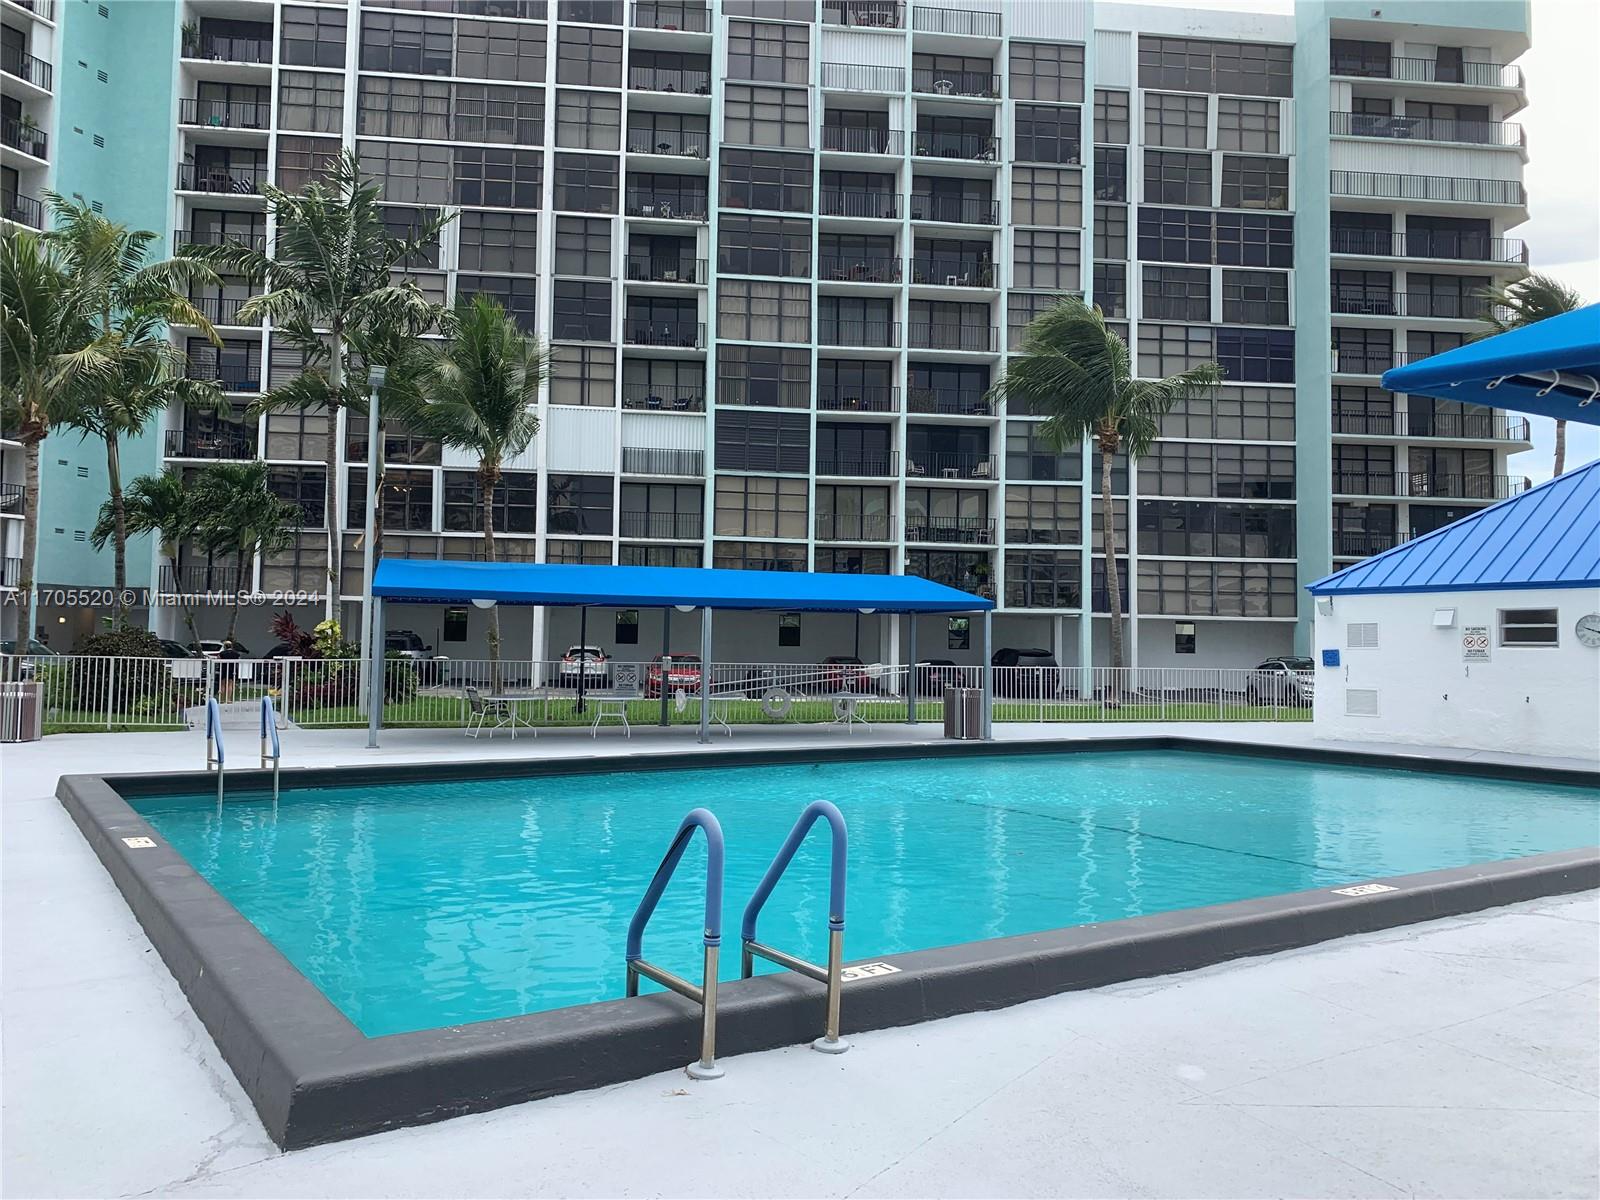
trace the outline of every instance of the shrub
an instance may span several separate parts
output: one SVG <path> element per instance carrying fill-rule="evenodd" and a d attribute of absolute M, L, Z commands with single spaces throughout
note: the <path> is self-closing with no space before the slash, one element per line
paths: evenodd
<path fill-rule="evenodd" d="M 401 652 L 392 650 L 385 653 L 385 698 L 387 702 L 400 703 L 409 701 L 415 697 L 419 686 L 419 674 L 415 663 Z"/>
<path fill-rule="evenodd" d="M 148 630 L 124 628 L 91 636 L 79 648 L 71 666 L 70 692 L 76 706 L 94 711 L 124 711 L 144 697 L 171 694 L 172 678 L 160 640 Z"/>
<path fill-rule="evenodd" d="M 320 657 L 313 633 L 300 628 L 289 611 L 284 611 L 275 615 L 270 626 L 272 635 L 280 642 L 288 646 L 293 655 L 304 658 Z"/>

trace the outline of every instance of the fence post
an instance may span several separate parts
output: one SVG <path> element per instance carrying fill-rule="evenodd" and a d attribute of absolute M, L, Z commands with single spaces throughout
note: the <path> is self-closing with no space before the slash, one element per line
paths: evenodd
<path fill-rule="evenodd" d="M 115 701 L 116 666 L 118 661 L 117 657 L 111 657 L 108 661 L 106 704 L 106 725 L 107 731 L 111 731 L 113 724 L 113 713 Z"/>

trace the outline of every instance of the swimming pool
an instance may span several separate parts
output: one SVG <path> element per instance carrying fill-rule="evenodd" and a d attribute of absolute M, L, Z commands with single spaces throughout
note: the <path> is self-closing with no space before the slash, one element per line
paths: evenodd
<path fill-rule="evenodd" d="M 195 793 L 134 797 L 132 807 L 368 1038 L 533 1013 L 622 997 L 626 924 L 683 812 L 702 804 L 717 812 L 727 839 L 726 923 L 728 930 L 805 802 L 822 797 L 838 803 L 851 826 L 847 957 L 860 959 L 1593 845 L 1600 813 L 1595 792 L 1581 786 L 1158 748 L 1101 752 L 988 754 L 415 782 L 368 782 L 287 790 L 275 813 L 269 797 L 230 791 L 222 812 Z M 825 956 L 826 842 L 816 830 L 764 910 L 762 940 L 816 960 Z M 696 841 L 650 926 L 645 949 L 651 960 L 688 976 L 698 975 L 702 844 Z M 723 977 L 737 977 L 737 954 L 723 954 Z"/>

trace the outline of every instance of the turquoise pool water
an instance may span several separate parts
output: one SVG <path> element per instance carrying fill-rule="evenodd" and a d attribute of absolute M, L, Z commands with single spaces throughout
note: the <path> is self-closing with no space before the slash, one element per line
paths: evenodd
<path fill-rule="evenodd" d="M 841 806 L 851 829 L 846 957 L 861 958 L 1594 844 L 1600 837 L 1600 797 L 1584 789 L 1254 758 L 1158 751 L 761 766 L 307 789 L 285 793 L 275 817 L 269 798 L 230 793 L 221 816 L 204 796 L 138 799 L 136 809 L 368 1037 L 475 1021 L 621 997 L 626 923 L 683 813 L 702 804 L 717 812 L 727 839 L 723 977 L 737 977 L 739 918 L 747 898 L 805 802 L 824 797 Z M 825 828 L 811 836 L 762 915 L 762 940 L 818 960 L 824 955 L 827 879 Z M 691 977 L 698 976 L 704 846 L 698 835 L 645 937 L 646 957 Z"/>

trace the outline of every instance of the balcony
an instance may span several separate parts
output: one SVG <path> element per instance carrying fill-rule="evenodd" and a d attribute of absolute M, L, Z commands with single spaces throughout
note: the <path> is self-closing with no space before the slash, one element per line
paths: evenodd
<path fill-rule="evenodd" d="M 985 326 L 942 323 L 912 322 L 909 327 L 911 348 L 986 353 L 995 353 L 998 342 L 998 334 L 994 328 Z"/>
<path fill-rule="evenodd" d="M 897 283 L 901 278 L 901 263 L 898 257 L 825 256 L 818 259 L 817 280 L 825 282 Z"/>
<path fill-rule="evenodd" d="M 1337 531 L 1333 532 L 1333 556 L 1339 558 L 1366 558 L 1393 548 L 1409 540 L 1409 533 L 1397 531 Z"/>
<path fill-rule="evenodd" d="M 704 521 L 701 513 L 630 511 L 624 510 L 619 515 L 619 535 L 624 538 L 675 540 L 700 540 L 704 535 Z"/>
<path fill-rule="evenodd" d="M 702 412 L 706 409 L 703 386 L 698 385 L 691 388 L 664 384 L 638 383 L 623 385 L 621 406 L 625 409 L 651 411 Z"/>
<path fill-rule="evenodd" d="M 860 189 L 845 189 L 841 190 L 822 190 L 819 211 L 821 215 L 894 220 L 900 220 L 900 198 L 897 193 Z"/>
<path fill-rule="evenodd" d="M 912 76 L 914 92 L 933 95 L 994 99 L 1000 99 L 1001 79 L 999 75 L 979 72 L 914 69 Z"/>
<path fill-rule="evenodd" d="M 270 38 L 237 37 L 202 34 L 194 37 L 186 36 L 183 41 L 182 58 L 232 63 L 269 65 L 272 61 L 272 42 Z"/>
<path fill-rule="evenodd" d="M 1430 357 L 1429 353 L 1413 353 L 1402 351 L 1375 349 L 1342 348 L 1335 346 L 1331 353 L 1331 371 L 1336 374 L 1380 375 L 1392 368 Z"/>
<path fill-rule="evenodd" d="M 22 573 L 21 569 L 22 561 L 20 557 L 7 557 L 0 561 L 0 587 L 10 588 L 14 589 L 19 587 Z"/>
<path fill-rule="evenodd" d="M 203 296 L 199 297 L 190 296 L 189 300 L 212 325 L 233 326 L 256 326 L 261 324 L 260 316 L 252 321 L 240 320 L 240 310 L 248 301 L 248 297 Z"/>
<path fill-rule="evenodd" d="M 819 385 L 817 390 L 816 405 L 819 411 L 892 413 L 899 411 L 899 387 L 885 385 Z"/>
<path fill-rule="evenodd" d="M 709 155 L 709 136 L 706 132 L 663 129 L 632 128 L 628 131 L 626 148 L 629 153 L 700 159 L 707 159 Z"/>
<path fill-rule="evenodd" d="M 904 151 L 904 131 L 896 129 L 878 129 L 826 125 L 822 126 L 822 150 L 844 153 L 884 155 L 901 155 Z"/>
<path fill-rule="evenodd" d="M 54 0 L 10 0 L 16 6 L 32 13 L 46 21 L 55 21 L 55 9 Z"/>
<path fill-rule="evenodd" d="M 942 33 L 970 37 L 999 38 L 1001 34 L 1001 14 L 997 11 L 966 10 L 918 5 L 913 10 L 913 30 L 919 32 Z"/>
<path fill-rule="evenodd" d="M 53 69 L 51 63 L 12 46 L 0 46 L 0 70 L 45 92 L 51 91 L 53 84 Z"/>
<path fill-rule="evenodd" d="M 815 536 L 818 541 L 873 542 L 893 540 L 893 519 L 887 514 L 834 513 L 830 514 L 818 514 L 815 520 Z"/>
<path fill-rule="evenodd" d="M 995 414 L 984 395 L 975 393 L 970 390 L 957 388 L 911 386 L 908 391 L 908 411 L 914 413 L 989 417 Z"/>
<path fill-rule="evenodd" d="M 634 28 L 674 32 L 678 31 L 700 33 L 708 32 L 710 27 L 710 12 L 704 5 L 673 3 L 662 0 L 647 0 L 631 5 L 631 23 Z"/>
<path fill-rule="evenodd" d="M 1530 440 L 1531 428 L 1527 418 L 1494 412 L 1421 414 L 1340 412 L 1333 413 L 1332 430 L 1336 434 L 1417 439 L 1433 438 L 1521 443 Z"/>
<path fill-rule="evenodd" d="M 222 391 L 232 393 L 252 393 L 260 391 L 262 379 L 260 363 L 243 364 L 190 361 L 185 375 L 191 380 L 216 383 Z"/>
<path fill-rule="evenodd" d="M 875 29 L 898 29 L 904 27 L 905 6 L 901 0 L 822 0 L 822 24 Z"/>
<path fill-rule="evenodd" d="M 249 247 L 259 253 L 266 253 L 266 236 L 264 232 L 231 231 L 222 229 L 194 230 L 177 229 L 172 234 L 173 247 L 235 244 Z"/>
<path fill-rule="evenodd" d="M 215 460 L 252 460 L 258 455 L 256 437 L 250 433 L 220 429 L 205 430 L 169 429 L 165 435 L 165 453 L 168 458 Z"/>
<path fill-rule="evenodd" d="M 19 192 L 7 190 L 0 194 L 0 218 L 38 230 L 44 230 L 44 208 L 39 200 Z"/>
<path fill-rule="evenodd" d="M 1421 292 L 1342 292 L 1335 290 L 1330 297 L 1330 308 L 1332 313 L 1350 315 L 1467 320 L 1479 320 L 1486 316 L 1492 305 L 1477 296 L 1443 294 L 1437 295 Z"/>
<path fill-rule="evenodd" d="M 1458 64 L 1442 64 L 1432 58 L 1393 57 L 1387 63 L 1357 59 L 1333 59 L 1329 73 L 1335 76 L 1350 78 L 1388 79 L 1400 82 L 1421 83 L 1442 83 L 1481 87 L 1521 89 L 1524 85 L 1523 75 L 1519 67 L 1486 62 L 1464 61 Z"/>
<path fill-rule="evenodd" d="M 904 67 L 849 63 L 821 62 L 820 81 L 823 89 L 872 93 L 903 93 L 905 89 Z"/>
<path fill-rule="evenodd" d="M 625 211 L 628 216 L 668 220 L 706 221 L 708 212 L 707 197 L 704 193 L 666 192 L 629 188 L 625 194 Z"/>
<path fill-rule="evenodd" d="M 993 288 L 995 284 L 994 264 L 991 260 L 956 256 L 915 256 L 912 261 L 912 283 L 953 287 Z"/>
<path fill-rule="evenodd" d="M 824 318 L 818 322 L 818 344 L 863 348 L 897 348 L 900 344 L 900 322 L 880 321 L 831 320 Z"/>
<path fill-rule="evenodd" d="M 1346 473 L 1336 469 L 1333 481 L 1334 495 L 1379 496 L 1402 498 L 1433 498 L 1496 501 L 1520 494 L 1532 484 L 1527 478 L 1502 475 L 1416 472 L 1374 473 Z"/>
<path fill-rule="evenodd" d="M 691 257 L 640 255 L 630 255 L 625 259 L 626 280 L 638 282 L 689 284 L 702 284 L 706 281 L 707 265 L 706 260 Z"/>
<path fill-rule="evenodd" d="M 48 137 L 41 129 L 14 118 L 4 118 L 0 123 L 0 143 L 38 159 L 43 160 L 48 158 Z"/>
<path fill-rule="evenodd" d="M 977 198 L 912 193 L 910 219 L 917 221 L 993 226 L 998 224 L 998 205 L 996 201 Z"/>
<path fill-rule="evenodd" d="M 1455 120 L 1392 115 L 1330 111 L 1330 134 L 1338 136 L 1445 142 L 1504 147 L 1525 148 L 1526 142 L 1523 127 L 1513 122 Z"/>
<path fill-rule="evenodd" d="M 198 166 L 186 163 L 177 168 L 177 190 L 222 195 L 259 195 L 261 186 L 268 178 L 265 167 Z"/>
<path fill-rule="evenodd" d="M 702 476 L 704 472 L 704 452 L 699 450 L 623 446 L 621 465 L 623 474 L 632 474 L 658 476 Z"/>
<path fill-rule="evenodd" d="M 912 542 L 950 544 L 973 544 L 986 545 L 995 543 L 995 521 L 991 518 L 963 517 L 923 517 L 907 519 L 905 541 Z"/>
<path fill-rule="evenodd" d="M 207 100 L 195 98 L 182 98 L 180 102 L 179 123 L 185 125 L 247 130 L 267 131 L 271 120 L 271 104 L 240 101 Z"/>
<path fill-rule="evenodd" d="M 898 454 L 892 450 L 874 453 L 837 453 L 829 455 L 819 452 L 816 461 L 816 474 L 820 476 L 853 478 L 892 478 L 898 475 Z"/>
<path fill-rule="evenodd" d="M 686 349 L 705 349 L 705 324 L 700 322 L 664 320 L 626 319 L 624 323 L 623 338 L 625 344 Z"/>
<path fill-rule="evenodd" d="M 253 582 L 248 571 L 241 573 L 236 564 L 213 564 L 179 565 L 164 564 L 160 567 L 158 588 L 161 595 L 174 596 L 214 594 L 232 595 L 251 591 Z"/>
<path fill-rule="evenodd" d="M 908 451 L 907 478 L 975 479 L 988 481 L 998 479 L 995 455 L 957 452 Z"/>
<path fill-rule="evenodd" d="M 711 76 L 709 70 L 630 65 L 628 75 L 628 85 L 631 90 L 709 96 L 711 89 Z"/>
<path fill-rule="evenodd" d="M 27 510 L 25 486 L 19 483 L 0 483 L 0 516 L 11 517 L 23 517 Z"/>
<path fill-rule="evenodd" d="M 1330 174 L 1330 191 L 1333 195 L 1404 201 L 1450 202 L 1510 206 L 1520 208 L 1526 207 L 1526 193 L 1521 181 L 1333 170 Z"/>
<path fill-rule="evenodd" d="M 999 159 L 1000 141 L 995 135 L 954 133 L 918 130 L 914 137 L 912 154 L 919 157 L 995 162 Z"/>
<path fill-rule="evenodd" d="M 1330 233 L 1330 253 L 1337 255 L 1431 259 L 1480 263 L 1528 264 L 1527 246 L 1521 239 L 1492 237 L 1470 233 L 1422 233 L 1410 235 L 1404 233 L 1353 229 L 1333 229 Z"/>

